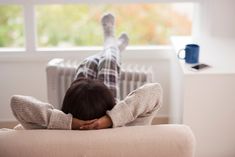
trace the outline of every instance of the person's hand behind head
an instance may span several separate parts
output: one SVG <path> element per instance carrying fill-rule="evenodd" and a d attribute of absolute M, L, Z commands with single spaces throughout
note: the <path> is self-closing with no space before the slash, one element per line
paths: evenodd
<path fill-rule="evenodd" d="M 75 118 L 73 118 L 72 121 L 72 129 L 75 130 L 79 130 L 81 126 L 85 126 L 93 124 L 94 126 L 94 122 L 98 120 L 96 119 L 92 120 L 88 120 L 86 121 Z"/>
<path fill-rule="evenodd" d="M 112 127 L 112 121 L 110 117 L 106 115 L 98 119 L 91 120 L 90 123 L 83 123 L 83 125 L 79 128 L 82 130 L 90 130 L 99 129 L 103 129 Z"/>

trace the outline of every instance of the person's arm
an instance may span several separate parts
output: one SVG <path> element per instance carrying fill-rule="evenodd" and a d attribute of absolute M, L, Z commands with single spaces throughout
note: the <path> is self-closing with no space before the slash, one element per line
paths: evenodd
<path fill-rule="evenodd" d="M 11 108 L 13 113 L 16 118 L 22 125 L 25 129 L 63 129 L 68 130 L 72 129 L 72 121 L 73 119 L 71 114 L 66 114 L 61 111 L 56 109 L 50 104 L 42 102 L 30 96 L 14 95 L 11 99 Z"/>
<path fill-rule="evenodd" d="M 162 101 L 162 89 L 159 83 L 149 83 L 137 89 L 129 94 L 124 100 L 119 102 L 111 111 L 107 111 L 107 115 L 111 118 L 112 122 L 112 127 L 118 127 L 126 125 L 146 125 L 151 124 L 152 120 L 159 109 L 161 105 Z"/>

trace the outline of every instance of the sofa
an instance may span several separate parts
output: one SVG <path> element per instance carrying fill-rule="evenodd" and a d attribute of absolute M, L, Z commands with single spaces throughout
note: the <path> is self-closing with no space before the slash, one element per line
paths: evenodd
<path fill-rule="evenodd" d="M 99 130 L 81 131 L 69 130 L 24 130 L 4 129 L 0 129 L 0 157 L 42 157 L 46 156 L 53 157 L 102 157 L 171 157 L 193 157 L 195 146 L 195 138 L 190 128 L 186 125 L 168 124 L 162 124 L 160 125 L 142 126 L 138 126 L 115 128 Z"/>

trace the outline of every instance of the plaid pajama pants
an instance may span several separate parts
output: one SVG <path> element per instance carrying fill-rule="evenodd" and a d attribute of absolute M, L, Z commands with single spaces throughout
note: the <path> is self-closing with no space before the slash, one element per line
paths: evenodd
<path fill-rule="evenodd" d="M 78 67 L 76 71 L 76 74 L 75 79 L 77 79 L 81 77 L 85 77 L 91 79 L 97 79 L 104 83 L 110 90 L 115 98 L 118 99 L 119 97 L 119 83 L 120 65 L 120 61 L 119 50 L 116 46 L 112 46 L 107 48 L 102 52 L 98 54 L 89 57 L 84 60 Z"/>

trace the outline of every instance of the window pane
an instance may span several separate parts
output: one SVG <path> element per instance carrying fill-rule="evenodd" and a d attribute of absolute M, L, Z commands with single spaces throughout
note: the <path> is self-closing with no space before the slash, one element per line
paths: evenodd
<path fill-rule="evenodd" d="M 21 6 L 11 5 L 0 5 L 0 47 L 12 47 L 10 48 L 23 47 L 24 45 L 23 20 L 22 11 L 23 11 Z"/>
<path fill-rule="evenodd" d="M 100 23 L 99 24 L 100 18 L 104 13 L 111 12 L 116 16 L 116 33 L 117 37 L 121 32 L 127 32 L 130 38 L 130 45 L 160 45 L 169 44 L 169 37 L 172 35 L 191 35 L 192 23 L 193 3 L 159 3 L 157 4 L 123 4 L 101 5 L 90 5 L 86 4 L 78 5 L 41 5 L 36 7 L 37 21 L 38 47 L 63 47 L 86 46 L 90 46 L 101 45 L 103 41 L 102 30 Z"/>

